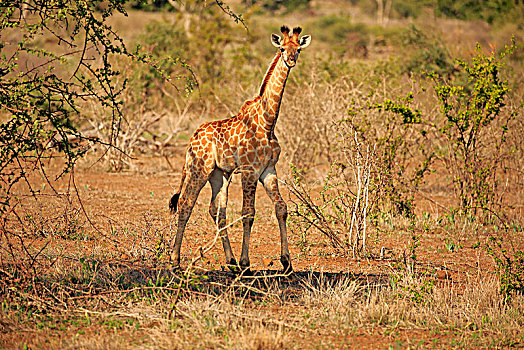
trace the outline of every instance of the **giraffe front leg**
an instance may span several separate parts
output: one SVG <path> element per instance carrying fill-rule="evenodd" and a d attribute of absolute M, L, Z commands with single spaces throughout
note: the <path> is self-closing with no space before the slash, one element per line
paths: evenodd
<path fill-rule="evenodd" d="M 249 255 L 249 244 L 250 236 L 255 214 L 255 197 L 257 182 L 253 173 L 244 174 L 242 176 L 243 204 L 242 210 L 243 234 L 242 250 L 241 254 L 240 263 L 241 268 L 245 270 L 245 274 L 251 274 L 249 268 L 250 264 Z"/>
<path fill-rule="evenodd" d="M 281 243 L 281 262 L 283 266 L 283 273 L 287 274 L 292 272 L 292 268 L 290 255 L 288 245 L 286 219 L 287 221 L 287 206 L 279 192 L 278 185 L 278 181 L 276 171 L 273 167 L 264 172 L 260 180 L 263 184 L 267 194 L 275 205 L 275 212 L 278 222 L 280 231 Z"/>

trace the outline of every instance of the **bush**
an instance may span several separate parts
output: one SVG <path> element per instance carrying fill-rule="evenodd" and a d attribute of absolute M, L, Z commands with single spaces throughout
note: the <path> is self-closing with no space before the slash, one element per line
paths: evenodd
<path fill-rule="evenodd" d="M 389 177 L 394 174 L 416 188 L 431 167 L 431 160 L 442 160 L 451 178 L 457 203 L 464 213 L 491 213 L 497 216 L 501 215 L 503 193 L 497 190 L 504 167 L 505 160 L 510 157 L 511 150 L 504 146 L 509 129 L 514 127 L 512 122 L 518 114 L 519 108 L 504 109 L 506 97 L 510 90 L 507 81 L 500 77 L 504 57 L 511 54 L 517 48 L 514 41 L 498 56 L 493 53 L 489 55 L 484 54 L 478 44 L 476 54 L 471 61 L 456 60 L 456 73 L 443 76 L 437 73 L 430 74 L 433 87 L 441 112 L 433 116 L 430 112 L 425 115 L 409 106 L 413 101 L 413 93 L 408 94 L 407 98 L 396 102 L 389 99 L 371 106 L 379 110 L 389 111 L 401 119 L 382 119 L 387 132 L 384 137 L 374 137 L 380 146 L 377 153 Z M 419 165 L 414 167 L 417 171 L 410 177 L 403 173 L 406 169 L 413 168 L 413 164 L 407 167 L 397 161 L 411 152 L 412 159 L 415 148 L 419 151 Z M 417 142 L 409 142 L 403 134 L 415 124 L 421 125 L 417 129 L 421 134 Z M 354 125 L 363 131 L 372 130 L 377 127 L 366 120 L 367 125 L 360 121 Z M 392 194 L 399 193 L 397 184 L 390 182 L 385 188 Z M 397 171 L 393 171 L 393 164 L 400 164 Z M 399 199 L 395 203 L 410 203 Z"/>
<path fill-rule="evenodd" d="M 513 248 L 511 252 L 505 247 L 502 238 L 490 236 L 486 248 L 487 252 L 492 258 L 496 266 L 497 272 L 499 276 L 499 283 L 500 293 L 504 296 L 506 301 L 508 301 L 517 294 L 524 294 L 524 251 L 515 249 Z"/>
<path fill-rule="evenodd" d="M 403 48 L 408 51 L 403 53 L 403 57 L 405 57 L 404 72 L 407 74 L 414 74 L 420 76 L 427 73 L 436 73 L 440 75 L 449 77 L 455 73 L 455 69 L 453 60 L 449 52 L 443 43 L 437 38 L 426 33 L 412 25 L 402 36 L 402 42 Z"/>
<path fill-rule="evenodd" d="M 390 0 L 392 3 L 392 9 L 395 16 L 402 18 L 418 18 L 423 12 L 427 8 L 433 5 L 433 0 L 415 1 L 398 0 L 394 1 Z"/>
<path fill-rule="evenodd" d="M 133 1 L 130 6 L 134 9 L 146 11 L 168 11 L 173 10 L 173 7 L 170 5 L 168 0 L 157 0 L 149 1 L 140 0 L 136 1 Z"/>
<path fill-rule="evenodd" d="M 502 23 L 508 20 L 518 22 L 524 17 L 524 4 L 517 1 L 504 1 L 490 0 L 486 1 L 466 0 L 462 0 L 458 1 L 454 0 L 437 0 L 436 13 L 455 18 L 466 20 L 484 20 L 490 23 Z"/>
<path fill-rule="evenodd" d="M 503 58 L 513 52 L 516 47 L 513 39 L 512 44 L 497 57 L 494 52 L 489 55 L 483 53 L 481 47 L 477 45 L 476 54 L 469 63 L 459 59 L 457 63 L 467 79 L 445 79 L 435 73 L 431 75 L 435 92 L 439 102 L 441 115 L 433 126 L 444 147 L 438 147 L 434 150 L 444 162 L 447 169 L 452 178 L 455 194 L 464 212 L 487 210 L 493 213 L 498 212 L 502 205 L 500 194 L 497 190 L 507 151 L 503 146 L 512 120 L 517 116 L 518 110 L 509 111 L 504 109 L 509 91 L 508 82 L 500 77 L 501 70 L 504 65 Z"/>
<path fill-rule="evenodd" d="M 414 94 L 410 91 L 406 96 L 395 100 L 387 99 L 380 102 L 369 100 L 360 106 L 354 104 L 349 110 L 349 118 L 344 121 L 353 130 L 361 134 L 365 143 L 376 146 L 375 154 L 378 172 L 374 174 L 374 182 L 378 188 L 381 209 L 389 211 L 393 208 L 395 212 L 411 217 L 414 209 L 413 198 L 413 188 L 417 188 L 428 171 L 434 155 L 428 150 L 427 127 L 422 124 L 422 112 L 413 105 Z"/>
<path fill-rule="evenodd" d="M 375 92 L 360 100 L 353 100 L 347 113 L 348 117 L 342 117 L 329 128 L 329 133 L 337 136 L 331 140 L 329 159 L 331 163 L 329 174 L 321 181 L 322 188 L 318 196 L 314 196 L 303 177 L 303 173 L 292 167 L 294 180 L 291 191 L 294 196 L 295 209 L 291 213 L 292 228 L 304 242 L 310 230 L 317 230 L 329 238 L 334 248 L 360 256 L 367 253 L 366 243 L 370 230 L 370 226 L 376 226 L 379 215 L 383 212 L 392 212 L 412 218 L 414 211 L 413 194 L 412 187 L 416 188 L 428 170 L 433 156 L 425 153 L 426 138 L 425 127 L 422 123 L 421 112 L 413 106 L 413 94 L 409 93 L 405 98 L 375 102 L 380 99 L 379 95 Z"/>
<path fill-rule="evenodd" d="M 251 72 L 250 68 L 260 64 L 259 58 L 253 54 L 251 40 L 256 38 L 248 34 L 246 41 L 246 33 L 243 27 L 234 25 L 231 20 L 225 17 L 218 6 L 209 6 L 203 9 L 194 4 L 185 12 L 180 12 L 175 20 L 153 21 L 147 25 L 143 32 L 138 39 L 151 54 L 161 59 L 159 63 L 160 67 L 165 73 L 181 76 L 182 72 L 179 61 L 174 61 L 172 57 L 178 57 L 186 64 L 190 66 L 198 81 L 199 97 L 204 98 L 211 97 L 217 93 L 221 101 L 227 97 L 229 90 L 223 88 L 229 86 L 228 79 L 234 79 L 235 83 L 253 78 L 245 72 Z M 144 85 L 146 90 L 158 91 L 158 84 L 166 85 L 155 69 L 146 70 L 138 70 L 136 81 Z"/>
<path fill-rule="evenodd" d="M 311 0 L 243 0 L 243 2 L 252 5 L 255 3 L 261 5 L 265 9 L 271 12 L 282 11 L 288 12 L 292 12 L 298 10 L 303 10 L 309 8 Z"/>
<path fill-rule="evenodd" d="M 339 160 L 332 163 L 329 173 L 323 181 L 320 193 L 316 199 L 311 196 L 311 189 L 307 188 L 301 176 L 301 172 L 292 165 L 293 182 L 290 188 L 292 194 L 297 199 L 292 201 L 296 208 L 291 213 L 290 220 L 294 231 L 299 233 L 302 243 L 306 241 L 310 229 L 316 229 L 328 237 L 333 247 L 346 253 L 351 252 L 353 257 L 365 255 L 368 232 L 368 213 L 376 204 L 379 185 L 375 184 L 376 177 L 371 176 L 377 172 L 375 161 L 375 148 L 362 143 L 356 131 L 353 136 L 347 135 L 347 140 L 343 141 L 338 151 L 340 156 Z"/>
<path fill-rule="evenodd" d="M 4 4 L 0 20 L 0 30 L 3 36 L 11 36 L 12 41 L 4 41 L 0 46 L 3 56 L 0 62 L 0 103 L 5 109 L 1 110 L 0 139 L 0 167 L 2 175 L 0 186 L 0 213 L 6 212 L 12 204 L 11 190 L 17 182 L 24 181 L 32 188 L 28 175 L 36 169 L 41 169 L 45 174 L 42 162 L 57 153 L 65 157 L 65 165 L 60 176 L 70 171 L 76 162 L 85 152 L 85 148 L 78 148 L 71 140 L 85 137 L 78 131 L 78 125 L 81 103 L 88 99 L 110 109 L 111 126 L 116 126 L 122 116 L 119 96 L 124 84 L 116 81 L 119 74 L 108 61 L 113 56 L 131 56 L 122 41 L 105 22 L 114 13 L 125 13 L 120 1 L 110 1 L 101 15 L 94 4 L 78 3 L 38 2 L 27 6 L 23 1 Z M 96 65 L 85 57 L 85 49 L 90 46 L 96 47 L 100 64 Z M 53 46 L 42 49 L 38 42 L 44 37 L 50 42 L 62 43 L 62 47 Z M 74 43 L 85 35 L 84 50 L 73 51 Z M 65 73 L 59 72 L 68 65 L 71 69 Z M 65 33 L 61 28 L 69 28 L 69 34 Z M 18 65 L 19 60 L 26 61 L 25 65 Z M 40 16 L 32 16 L 33 11 Z"/>

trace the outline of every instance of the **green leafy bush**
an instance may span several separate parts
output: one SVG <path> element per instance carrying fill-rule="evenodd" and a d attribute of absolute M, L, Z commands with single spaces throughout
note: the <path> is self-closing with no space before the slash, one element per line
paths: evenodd
<path fill-rule="evenodd" d="M 386 99 L 381 102 L 369 101 L 363 106 L 355 108 L 351 107 L 348 112 L 350 117 L 345 122 L 354 130 L 359 133 L 367 144 L 374 145 L 376 162 L 378 171 L 374 174 L 375 178 L 374 183 L 378 186 L 381 209 L 392 208 L 398 213 L 410 216 L 414 209 L 412 188 L 416 188 L 429 170 L 433 155 L 426 146 L 428 142 L 426 135 L 428 130 L 422 123 L 422 112 L 413 105 L 414 94 L 410 92 L 404 97 L 395 100 Z"/>
<path fill-rule="evenodd" d="M 410 92 L 406 98 L 395 101 L 387 99 L 380 103 L 369 104 L 372 109 L 387 113 L 381 116 L 382 124 L 386 131 L 382 136 L 374 136 L 373 140 L 377 143 L 377 156 L 385 171 L 386 179 L 392 179 L 384 184 L 388 198 L 397 197 L 393 202 L 407 208 L 410 201 L 400 199 L 399 183 L 392 180 L 398 178 L 416 189 L 426 174 L 433 169 L 432 162 L 438 160 L 443 162 L 451 178 L 458 205 L 463 212 L 477 214 L 480 210 L 484 215 L 488 212 L 498 216 L 501 205 L 501 194 L 497 189 L 504 166 L 504 162 L 511 152 L 505 145 L 508 132 L 519 110 L 518 108 L 505 108 L 507 95 L 510 91 L 507 81 L 501 78 L 501 70 L 504 65 L 503 58 L 515 51 L 516 45 L 514 41 L 499 56 L 494 53 L 488 55 L 484 54 L 479 45 L 471 62 L 456 60 L 456 73 L 443 76 L 437 73 L 430 74 L 432 84 L 441 112 L 433 115 L 429 112 L 424 113 L 411 107 L 414 95 Z M 354 127 L 369 139 L 377 125 L 372 123 L 367 117 L 355 119 Z M 405 160 L 401 162 L 409 153 L 412 160 L 418 159 L 418 165 L 406 166 Z M 406 131 L 414 129 L 421 135 L 413 139 L 406 137 Z M 416 171 L 410 176 L 406 176 L 405 170 L 410 168 Z M 365 113 L 366 109 L 349 112 L 355 116 L 361 113 Z M 418 151 L 418 156 L 414 156 L 414 150 Z M 390 114 L 397 117 L 390 118 Z"/>
<path fill-rule="evenodd" d="M 512 120 L 516 117 L 518 110 L 505 110 L 506 97 L 510 90 L 508 82 L 501 77 L 501 70 L 504 65 L 503 58 L 513 52 L 516 46 L 515 41 L 499 55 L 483 53 L 481 47 L 477 45 L 476 53 L 470 62 L 458 60 L 457 64 L 466 77 L 465 79 L 445 79 L 435 73 L 431 75 L 436 95 L 440 105 L 440 119 L 433 124 L 439 138 L 444 146 L 435 150 L 443 161 L 452 178 L 455 194 L 462 209 L 466 212 L 471 211 L 475 213 L 480 209 L 494 212 L 501 204 L 497 189 L 504 162 L 506 150 L 503 146 L 506 141 L 506 136 Z"/>
<path fill-rule="evenodd" d="M 484 20 L 490 23 L 496 22 L 501 23 L 508 20 L 513 21 L 518 21 L 522 19 L 524 15 L 524 4 L 518 1 L 509 1 L 505 0 L 501 1 L 495 0 L 480 1 L 472 0 L 436 0 L 436 13 L 445 15 L 446 16 L 466 20 Z"/>
<path fill-rule="evenodd" d="M 377 46 L 381 47 L 396 42 L 399 34 L 402 31 L 396 27 L 389 27 L 385 28 L 380 26 L 368 25 L 354 20 L 348 15 L 324 15 L 308 24 L 316 34 L 319 40 L 330 45 L 330 49 L 340 56 L 345 56 L 365 58 L 372 47 Z"/>
<path fill-rule="evenodd" d="M 109 109 L 113 127 L 118 124 L 121 114 L 120 92 L 124 84 L 118 81 L 119 72 L 113 69 L 109 61 L 112 56 L 132 56 L 122 41 L 105 22 L 114 13 L 126 13 L 120 1 L 108 1 L 106 8 L 100 14 L 93 3 L 57 1 L 25 5 L 21 2 L 2 2 L 0 7 L 4 10 L 0 16 L 0 30 L 3 36 L 12 37 L 14 41 L 1 43 L 0 76 L 0 102 L 1 106 L 0 143 L 1 199 L 0 212 L 5 212 L 10 205 L 12 187 L 23 179 L 31 187 L 27 174 L 36 168 L 43 169 L 42 162 L 56 150 L 66 158 L 63 173 L 70 171 L 76 160 L 85 153 L 85 149 L 75 147 L 70 138 L 83 138 L 76 123 L 82 101 L 90 99 Z M 63 50 L 42 48 L 37 43 L 44 38 L 61 43 Z M 96 48 L 101 64 L 87 60 L 85 55 L 88 45 Z M 76 43 L 80 40 L 84 41 L 79 48 Z M 61 31 L 62 27 L 70 28 L 67 32 Z M 33 11 L 40 16 L 32 16 Z M 22 66 L 19 61 L 27 62 Z"/>
<path fill-rule="evenodd" d="M 500 293 L 508 300 L 516 294 L 524 294 L 524 251 L 513 249 L 510 250 L 504 246 L 502 238 L 490 236 L 486 248 L 488 253 L 492 258 L 496 266 L 500 281 Z"/>
<path fill-rule="evenodd" d="M 265 9 L 271 12 L 274 12 L 282 10 L 286 12 L 292 12 L 298 10 L 303 10 L 309 8 L 311 0 L 243 0 L 243 2 L 252 5 L 256 3 L 261 6 Z"/>
<path fill-rule="evenodd" d="M 405 57 L 404 72 L 408 74 L 413 73 L 420 76 L 427 73 L 436 73 L 442 76 L 451 76 L 455 71 L 454 62 L 449 52 L 443 43 L 436 37 L 426 33 L 413 25 L 402 34 L 402 44 L 406 52 L 402 55 Z"/>
<path fill-rule="evenodd" d="M 236 82 L 244 80 L 243 74 L 246 67 L 259 63 L 247 47 L 252 43 L 243 40 L 246 34 L 243 27 L 237 26 L 222 13 L 218 6 L 210 6 L 203 9 L 197 7 L 192 11 L 177 15 L 176 20 L 151 21 L 137 40 L 154 56 L 159 58 L 158 67 L 166 74 L 180 76 L 184 73 L 180 61 L 190 66 L 198 81 L 199 91 L 199 96 L 204 97 L 224 90 L 224 86 L 229 86 L 224 82 L 233 77 Z M 158 74 L 156 67 L 146 69 L 142 68 L 137 70 L 133 79 L 145 89 L 154 94 L 160 84 L 166 85 L 162 76 Z M 221 95 L 220 100 L 226 97 Z"/>
<path fill-rule="evenodd" d="M 415 1 L 403 0 L 397 0 L 395 1 L 389 0 L 393 2 L 390 6 L 392 7 L 393 14 L 395 17 L 406 18 L 417 18 L 422 15 L 425 9 L 429 8 L 433 5 L 434 1 L 432 0 Z"/>

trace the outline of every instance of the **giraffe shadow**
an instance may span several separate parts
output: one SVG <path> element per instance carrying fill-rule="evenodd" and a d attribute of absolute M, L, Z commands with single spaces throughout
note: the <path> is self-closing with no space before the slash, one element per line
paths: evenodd
<path fill-rule="evenodd" d="M 255 270 L 248 276 L 232 272 L 226 269 L 220 270 L 196 270 L 188 271 L 176 270 L 166 267 L 139 266 L 126 264 L 112 263 L 101 267 L 96 276 L 100 290 L 109 283 L 121 290 L 138 290 L 149 293 L 158 290 L 175 293 L 181 291 L 186 294 L 196 292 L 200 295 L 206 295 L 218 296 L 222 295 L 239 296 L 243 298 L 259 299 L 262 297 L 275 296 L 282 300 L 287 300 L 299 297 L 306 292 L 320 292 L 330 290 L 342 290 L 352 286 L 357 293 L 379 289 L 389 286 L 391 276 L 387 274 L 340 272 L 328 272 L 311 270 L 294 272 L 286 275 L 277 270 Z"/>
<path fill-rule="evenodd" d="M 207 271 L 203 273 L 209 283 L 220 284 L 245 293 L 246 295 L 255 297 L 265 294 L 277 293 L 280 298 L 293 298 L 307 291 L 317 291 L 343 289 L 353 285 L 360 291 L 382 288 L 390 285 L 390 280 L 391 276 L 387 274 L 363 273 L 341 272 L 330 272 L 310 270 L 302 271 L 295 271 L 290 274 L 285 275 L 280 271 L 267 269 L 253 271 L 253 274 L 249 276 L 240 276 L 228 271 L 219 271 L 215 270 Z"/>

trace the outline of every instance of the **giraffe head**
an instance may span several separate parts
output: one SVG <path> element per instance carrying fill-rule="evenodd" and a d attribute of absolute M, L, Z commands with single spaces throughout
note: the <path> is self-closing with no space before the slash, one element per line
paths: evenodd
<path fill-rule="evenodd" d="M 304 35 L 299 40 L 298 36 L 302 31 L 301 27 L 297 27 L 293 28 L 292 34 L 290 36 L 290 29 L 286 26 L 282 26 L 281 31 L 283 35 L 283 38 L 276 34 L 271 34 L 271 41 L 274 46 L 280 49 L 282 58 L 287 67 L 290 68 L 294 67 L 298 58 L 301 49 L 305 48 L 310 45 L 311 39 L 311 35 Z"/>

